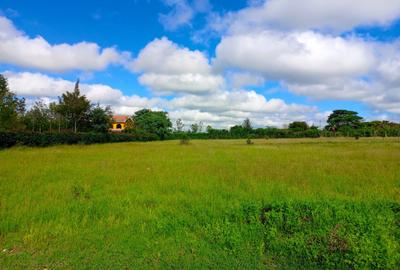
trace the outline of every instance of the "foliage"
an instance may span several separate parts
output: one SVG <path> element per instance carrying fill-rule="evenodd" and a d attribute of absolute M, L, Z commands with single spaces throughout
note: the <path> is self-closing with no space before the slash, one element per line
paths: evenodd
<path fill-rule="evenodd" d="M 193 134 L 202 133 L 203 131 L 203 125 L 204 125 L 202 121 L 201 121 L 197 123 L 192 123 L 190 126 L 190 131 L 188 132 L 191 132 Z"/>
<path fill-rule="evenodd" d="M 89 114 L 90 108 L 90 102 L 85 96 L 80 94 L 79 85 L 79 79 L 75 85 L 74 92 L 69 92 L 63 93 L 61 97 L 59 97 L 59 102 L 57 111 L 68 121 L 73 125 L 73 129 L 75 133 L 78 131 L 79 126 L 83 124 L 87 119 Z"/>
<path fill-rule="evenodd" d="M 176 122 L 176 128 L 177 132 L 182 132 L 185 125 L 184 124 L 182 120 L 183 119 L 177 119 Z"/>
<path fill-rule="evenodd" d="M 39 101 L 36 101 L 32 108 L 27 112 L 24 118 L 27 129 L 31 130 L 33 132 L 37 131 L 40 132 L 44 131 L 49 129 L 52 118 L 50 117 L 51 111 L 49 108 L 42 100 L 37 100 Z"/>
<path fill-rule="evenodd" d="M 242 125 L 236 125 L 232 127 L 231 127 L 229 131 L 232 136 L 232 137 L 237 138 L 245 138 L 249 135 L 250 131 L 250 130 Z"/>
<path fill-rule="evenodd" d="M 59 133 L 60 132 L 61 132 L 62 127 L 66 126 L 66 121 L 63 117 L 60 112 L 60 108 L 56 102 L 52 102 L 49 104 L 50 116 L 50 127 L 49 131 L 52 132 L 52 124 L 57 127 Z"/>
<path fill-rule="evenodd" d="M 111 125 L 112 117 L 112 113 L 111 108 L 107 106 L 107 107 L 103 108 L 98 104 L 92 108 L 89 113 L 89 117 L 90 129 L 91 130 L 95 132 L 100 132 L 104 133 L 108 131 Z"/>
<path fill-rule="evenodd" d="M 15 94 L 9 90 L 7 79 L 0 73 L 0 131 L 15 129 L 20 127 L 20 119 L 23 114 L 25 110 L 25 100 L 17 98 Z"/>
<path fill-rule="evenodd" d="M 248 118 L 247 118 L 243 121 L 242 126 L 243 128 L 249 132 L 251 131 L 253 127 L 252 126 L 251 120 Z"/>
<path fill-rule="evenodd" d="M 353 111 L 343 110 L 334 110 L 332 114 L 328 117 L 327 123 L 328 123 L 327 129 L 333 131 L 350 132 L 351 130 L 359 128 L 361 125 L 362 117 L 358 116 L 358 113 Z"/>
<path fill-rule="evenodd" d="M 204 125 L 203 121 L 199 121 L 198 124 L 198 132 L 203 132 L 203 129 Z"/>
<path fill-rule="evenodd" d="M 180 144 L 183 145 L 188 145 L 190 141 L 190 140 L 189 136 L 185 133 L 183 133 L 181 138 L 180 140 Z"/>
<path fill-rule="evenodd" d="M 144 110 L 137 111 L 132 118 L 134 123 L 134 129 L 138 132 L 143 133 L 147 133 L 156 135 L 159 139 L 163 140 L 170 134 L 171 130 L 172 124 L 166 112 L 158 111 L 152 111 L 148 109 L 142 109 Z"/>
<path fill-rule="evenodd" d="M 17 144 L 18 141 L 17 136 L 15 133 L 7 132 L 1 132 L 0 130 L 0 149 L 3 148 L 8 148 L 13 146 Z"/>
<path fill-rule="evenodd" d="M 192 125 L 191 123 L 191 132 L 194 133 L 198 133 L 199 131 L 199 125 L 197 123 L 193 123 Z"/>
<path fill-rule="evenodd" d="M 309 127 L 307 123 L 305 122 L 301 122 L 297 121 L 296 123 L 296 121 L 289 124 L 289 129 L 295 131 L 305 131 L 309 129 Z"/>
<path fill-rule="evenodd" d="M 21 145 L 38 147 L 42 147 L 60 144 L 83 144 L 106 143 L 118 142 L 139 141 L 149 141 L 157 139 L 150 134 L 122 133 L 69 133 L 65 132 L 59 133 L 30 133 L 0 132 L 0 148 L 7 148 L 16 145 Z"/>

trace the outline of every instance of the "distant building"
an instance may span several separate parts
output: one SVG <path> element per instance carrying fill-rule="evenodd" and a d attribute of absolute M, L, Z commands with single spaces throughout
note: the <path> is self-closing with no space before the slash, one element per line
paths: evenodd
<path fill-rule="evenodd" d="M 112 119 L 112 128 L 109 130 L 112 132 L 122 132 L 127 126 L 127 122 L 130 118 L 128 116 L 120 115 L 114 115 Z"/>

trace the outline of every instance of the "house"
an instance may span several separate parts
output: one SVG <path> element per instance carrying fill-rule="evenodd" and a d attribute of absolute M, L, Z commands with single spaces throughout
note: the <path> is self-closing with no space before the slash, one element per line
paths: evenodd
<path fill-rule="evenodd" d="M 128 116 L 120 115 L 114 115 L 112 119 L 112 128 L 109 130 L 112 132 L 122 132 L 127 126 L 127 122 L 130 118 Z"/>

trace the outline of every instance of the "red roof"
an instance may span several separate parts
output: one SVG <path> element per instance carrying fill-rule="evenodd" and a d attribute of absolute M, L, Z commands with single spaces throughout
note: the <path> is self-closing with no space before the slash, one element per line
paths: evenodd
<path fill-rule="evenodd" d="M 129 117 L 124 115 L 117 115 L 113 116 L 113 121 L 117 122 L 118 123 L 125 123 Z"/>

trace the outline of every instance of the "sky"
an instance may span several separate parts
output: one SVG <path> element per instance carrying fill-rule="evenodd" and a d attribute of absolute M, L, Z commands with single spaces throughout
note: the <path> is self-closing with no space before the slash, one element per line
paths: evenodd
<path fill-rule="evenodd" d="M 1 0 L 0 5 L 0 72 L 7 77 L 11 91 L 26 98 L 28 107 L 40 98 L 47 103 L 54 101 L 64 92 L 73 90 L 75 81 L 79 78 L 81 90 L 92 102 L 111 107 L 115 114 L 131 115 L 142 108 L 167 111 L 173 123 L 180 118 L 188 126 L 196 121 L 218 128 L 227 128 L 249 118 L 256 127 L 274 126 L 281 127 L 293 121 L 303 121 L 322 127 L 328 115 L 335 109 L 355 110 L 366 119 L 400 121 L 400 0 L 234 0 L 71 0 L 67 1 L 35 0 Z"/>

